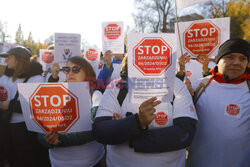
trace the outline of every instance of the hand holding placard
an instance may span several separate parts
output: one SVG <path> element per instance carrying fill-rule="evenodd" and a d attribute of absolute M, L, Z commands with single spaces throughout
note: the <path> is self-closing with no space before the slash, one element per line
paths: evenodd
<path fill-rule="evenodd" d="M 156 115 L 154 113 L 157 111 L 155 110 L 157 109 L 153 108 L 161 103 L 161 101 L 157 100 L 157 97 L 153 97 L 149 99 L 140 104 L 137 114 L 138 112 L 139 121 L 142 128 L 142 129 L 146 129 L 147 125 L 149 125 L 156 117 Z"/>

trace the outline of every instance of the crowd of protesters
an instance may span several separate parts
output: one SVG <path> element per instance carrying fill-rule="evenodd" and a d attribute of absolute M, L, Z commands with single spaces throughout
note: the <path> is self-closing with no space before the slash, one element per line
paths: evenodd
<path fill-rule="evenodd" d="M 0 56 L 7 58 L 7 66 L 3 74 L 0 78 L 0 82 L 8 85 L 14 93 L 9 99 L 0 101 L 0 166 L 7 165 L 11 167 L 44 167 L 48 166 L 59 167 L 107 167 L 160 167 L 164 166 L 171 167 L 182 167 L 186 165 L 190 167 L 227 167 L 231 166 L 244 167 L 250 164 L 250 78 L 249 70 L 250 46 L 247 41 L 240 39 L 229 39 L 220 46 L 217 56 L 212 60 L 204 55 L 200 55 L 194 60 L 201 63 L 204 77 L 194 82 L 189 80 L 185 75 L 185 66 L 190 60 L 190 56 L 183 54 L 178 60 L 178 67 L 175 79 L 173 100 L 168 103 L 163 103 L 155 97 L 146 100 L 140 104 L 134 104 L 129 101 L 128 76 L 128 56 L 115 54 L 110 51 L 105 52 L 103 56 L 104 63 L 101 67 L 97 77 L 90 63 L 80 56 L 70 58 L 65 66 L 61 68 L 55 62 L 50 68 L 50 72 L 43 76 L 42 66 L 32 56 L 31 51 L 24 47 L 18 46 L 11 49 L 6 53 L 1 53 Z M 58 82 L 60 70 L 65 74 L 66 82 L 91 82 L 97 88 L 90 91 L 92 105 L 91 112 L 93 125 L 92 130 L 79 132 L 60 134 L 53 131 L 46 134 L 40 134 L 28 131 L 23 116 L 17 88 L 18 83 Z M 155 122 L 157 110 L 168 116 L 168 124 L 160 126 Z M 215 60 L 215 67 L 209 69 L 208 63 Z M 104 89 L 109 84 L 115 85 L 114 89 Z M 100 81 L 104 82 L 104 87 L 98 87 Z M 118 81 L 111 81 L 118 78 Z"/>

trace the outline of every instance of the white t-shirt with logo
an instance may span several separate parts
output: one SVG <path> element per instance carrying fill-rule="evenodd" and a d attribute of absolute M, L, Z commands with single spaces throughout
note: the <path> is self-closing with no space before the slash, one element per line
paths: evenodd
<path fill-rule="evenodd" d="M 142 153 L 134 152 L 134 149 L 129 147 L 129 143 L 125 143 L 117 145 L 107 145 L 107 157 L 106 162 L 109 167 L 161 167 L 165 166 L 170 167 L 185 167 L 185 149 L 175 151 L 160 153 Z M 156 112 L 157 118 L 149 125 L 149 129 L 156 128 L 167 127 L 173 125 L 173 119 L 180 117 L 189 117 L 197 120 L 195 109 L 193 104 L 192 99 L 185 85 L 178 79 L 176 79 L 175 84 L 174 91 L 175 97 L 173 106 L 169 103 L 162 103 L 156 107 Z M 98 109 L 96 117 L 113 116 L 113 113 L 119 113 L 124 119 L 127 112 L 132 112 L 134 115 L 137 111 L 140 104 L 134 104 L 130 103 L 128 93 L 123 103 L 121 108 L 118 102 L 117 97 L 119 93 L 119 89 L 115 88 L 113 89 L 106 89 L 103 97 Z"/>
<path fill-rule="evenodd" d="M 96 141 L 93 141 L 82 145 L 65 147 L 57 147 L 49 149 L 49 155 L 52 167 L 91 167 L 97 164 L 101 159 L 104 155 L 104 146 Z M 102 93 L 98 91 L 94 91 L 92 98 L 93 103 L 92 106 L 98 106 L 101 98 L 102 97 Z"/>
<path fill-rule="evenodd" d="M 240 84 L 233 84 L 219 83 L 213 80 L 200 97 L 196 105 L 197 114 L 200 122 L 198 123 L 196 133 L 191 146 L 189 155 L 190 155 L 189 163 L 191 167 L 232 167 L 242 160 L 243 160 L 250 148 L 250 93 L 246 81 Z M 192 86 L 196 89 L 200 82 L 199 81 Z M 250 159 L 248 159 L 248 166 L 250 163 Z"/>
<path fill-rule="evenodd" d="M 8 85 L 7 88 L 9 91 L 9 100 L 15 99 L 13 98 L 15 97 L 17 90 L 17 84 L 19 83 L 23 83 L 24 79 L 18 79 L 14 82 L 12 81 L 12 77 L 8 77 L 4 75 L 4 76 L 1 77 L 1 83 Z M 13 112 L 11 118 L 10 123 L 15 123 L 24 122 L 24 118 L 22 113 L 19 113 Z M 35 75 L 37 76 L 30 77 L 27 82 L 28 83 L 42 83 L 44 82 L 44 78 L 40 75 Z M 19 96 L 18 99 L 19 101 Z"/>

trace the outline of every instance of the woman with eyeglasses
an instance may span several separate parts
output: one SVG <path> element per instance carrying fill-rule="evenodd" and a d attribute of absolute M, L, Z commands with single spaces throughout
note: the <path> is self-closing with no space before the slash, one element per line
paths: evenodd
<path fill-rule="evenodd" d="M 49 148 L 49 152 L 51 163 L 53 167 L 90 167 L 92 166 L 97 167 L 101 166 L 101 162 L 100 162 L 104 155 L 104 148 L 102 144 L 96 142 L 91 131 L 75 132 L 73 133 L 59 134 L 53 131 L 46 134 L 47 135 L 40 134 L 39 138 L 40 142 L 41 142 Z M 69 59 L 67 64 L 63 69 L 64 74 L 65 72 L 67 82 L 81 82 L 88 81 L 89 83 L 96 79 L 95 73 L 91 65 L 84 58 L 78 57 L 73 57 Z M 93 119 L 98 107 L 99 102 L 102 97 L 102 93 L 96 90 L 91 92 L 92 102 L 92 106 L 91 113 Z"/>

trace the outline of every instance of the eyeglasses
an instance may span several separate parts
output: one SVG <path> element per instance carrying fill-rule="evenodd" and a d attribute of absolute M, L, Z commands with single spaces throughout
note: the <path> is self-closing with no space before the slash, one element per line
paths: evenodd
<path fill-rule="evenodd" d="M 72 72 L 72 73 L 76 74 L 80 72 L 81 68 L 81 66 L 74 66 L 71 68 L 66 66 L 62 68 L 62 71 L 66 74 L 70 73 L 71 70 Z"/>

